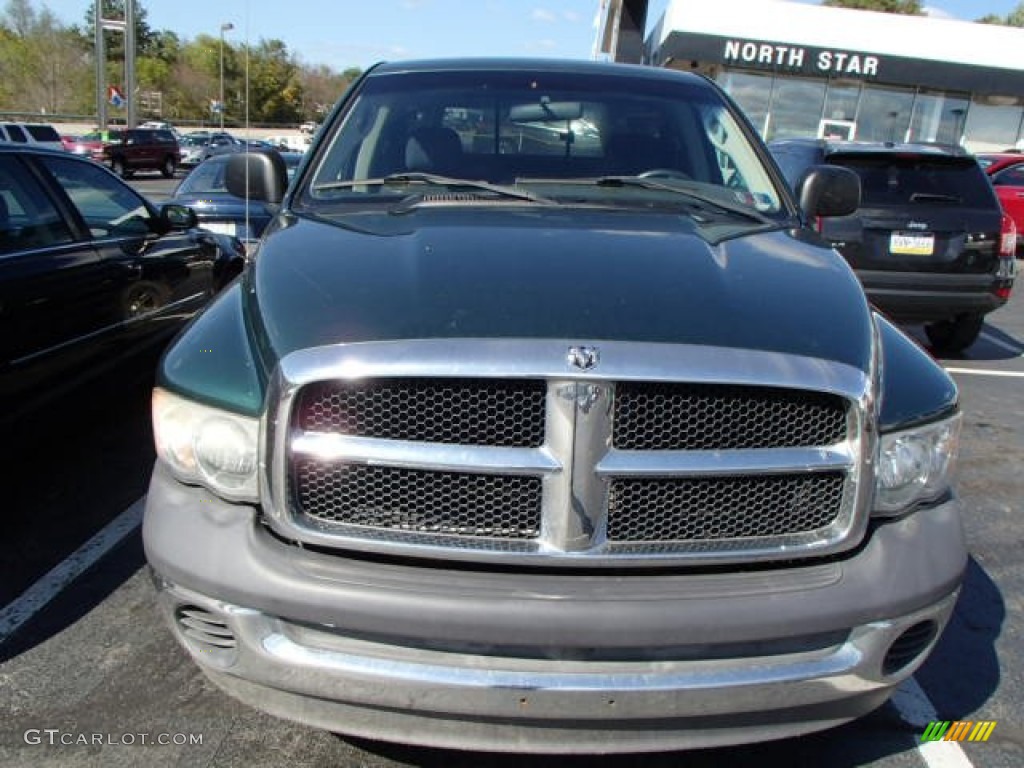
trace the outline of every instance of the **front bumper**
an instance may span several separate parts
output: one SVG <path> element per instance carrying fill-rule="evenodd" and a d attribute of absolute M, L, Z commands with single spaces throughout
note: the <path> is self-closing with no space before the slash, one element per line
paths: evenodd
<path fill-rule="evenodd" d="M 967 558 L 956 500 L 879 527 L 860 551 L 842 561 L 739 573 L 641 575 L 482 571 L 352 558 L 303 550 L 274 538 L 258 523 L 253 509 L 220 501 L 201 489 L 181 486 L 158 463 L 147 503 L 143 537 L 164 613 L 179 640 L 216 684 L 248 703 L 289 719 L 365 737 L 451 748 L 541 752 L 621 752 L 709 746 L 784 737 L 836 725 L 877 708 L 926 656 L 951 613 Z M 891 669 L 895 644 L 902 654 L 898 668 Z"/>

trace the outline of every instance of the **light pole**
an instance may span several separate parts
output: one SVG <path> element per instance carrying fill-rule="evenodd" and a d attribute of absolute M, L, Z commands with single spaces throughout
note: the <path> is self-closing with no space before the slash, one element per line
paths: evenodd
<path fill-rule="evenodd" d="M 219 100 L 218 104 L 219 108 L 220 124 L 220 129 L 222 133 L 224 129 L 224 110 L 225 106 L 224 101 L 224 33 L 233 29 L 233 23 L 227 22 L 220 25 L 220 44 L 219 67 Z"/>

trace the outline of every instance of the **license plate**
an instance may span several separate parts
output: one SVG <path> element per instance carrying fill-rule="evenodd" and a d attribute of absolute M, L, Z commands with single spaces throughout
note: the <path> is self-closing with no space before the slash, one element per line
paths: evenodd
<path fill-rule="evenodd" d="M 216 233 L 234 236 L 236 235 L 237 229 L 235 222 L 219 222 L 211 221 L 202 223 L 200 226 L 208 231 Z"/>
<path fill-rule="evenodd" d="M 917 255 L 931 255 L 934 251 L 935 239 L 933 234 L 914 234 L 892 233 L 890 237 L 890 252 L 894 254 Z"/>

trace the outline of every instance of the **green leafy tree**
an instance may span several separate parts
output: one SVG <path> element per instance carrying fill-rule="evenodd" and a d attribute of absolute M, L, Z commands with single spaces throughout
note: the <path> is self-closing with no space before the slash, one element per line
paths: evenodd
<path fill-rule="evenodd" d="M 83 23 L 77 26 L 62 23 L 38 0 L 0 0 L 0 107 L 1 111 L 75 115 L 95 115 L 94 0 L 87 1 Z M 348 87 L 362 72 L 354 66 L 339 72 L 327 66 L 301 63 L 281 40 L 263 40 L 251 47 L 223 41 L 224 87 L 228 125 L 239 125 L 247 115 L 253 123 L 293 125 L 306 120 L 321 121 Z M 194 40 L 182 39 L 171 30 L 153 30 L 148 26 L 146 9 L 136 0 L 136 83 L 140 93 L 158 93 L 161 117 L 185 123 L 214 123 L 210 105 L 219 95 L 221 42 L 217 35 L 200 35 Z M 124 78 L 124 34 L 109 30 L 105 34 L 107 83 L 121 84 Z M 124 19 L 125 0 L 102 0 L 102 18 Z M 137 104 L 140 119 L 157 115 L 155 108 L 147 111 L 140 100 Z"/>
<path fill-rule="evenodd" d="M 909 15 L 923 15 L 922 4 L 917 0 L 823 0 L 821 5 L 836 7 Z"/>
<path fill-rule="evenodd" d="M 135 36 L 137 56 L 148 55 L 154 42 L 155 35 L 147 23 L 148 11 L 136 0 L 135 7 Z M 108 57 L 124 60 L 124 36 L 123 32 L 107 30 L 105 34 L 105 45 Z M 124 20 L 126 15 L 125 0 L 102 0 L 101 10 L 102 18 L 110 20 Z M 91 41 L 94 37 L 95 4 L 90 0 L 86 10 L 84 24 L 78 31 L 80 35 Z"/>
<path fill-rule="evenodd" d="M 63 25 L 45 6 L 38 13 L 28 0 L 9 0 L 0 16 L 0 69 L 3 73 L 0 83 L 0 109 L 45 114 L 66 113 L 81 108 L 80 93 L 88 81 L 88 53 L 79 43 L 74 33 Z"/>
<path fill-rule="evenodd" d="M 290 55 L 284 42 L 273 39 L 260 41 L 257 46 L 249 50 L 249 87 L 250 119 L 255 122 L 274 123 L 292 123 L 301 121 L 303 95 L 298 76 L 298 67 Z"/>
<path fill-rule="evenodd" d="M 1001 16 L 996 14 L 988 14 L 976 20 L 979 23 L 1009 26 L 1014 27 L 1024 27 L 1024 2 L 1018 4 L 1016 8 L 1005 16 Z"/>

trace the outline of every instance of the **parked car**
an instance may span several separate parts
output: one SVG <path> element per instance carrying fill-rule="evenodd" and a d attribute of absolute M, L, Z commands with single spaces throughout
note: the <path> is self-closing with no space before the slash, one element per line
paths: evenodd
<path fill-rule="evenodd" d="M 180 166 L 191 169 L 195 167 L 209 157 L 222 151 L 236 151 L 244 146 L 243 142 L 227 132 L 209 132 L 199 131 L 186 134 L 181 143 L 182 152 Z"/>
<path fill-rule="evenodd" d="M 1005 153 L 986 153 L 977 155 L 979 163 L 990 178 L 1003 209 L 1013 220 L 1018 234 L 1016 255 L 1019 259 L 1024 253 L 1024 154 L 1017 152 L 1007 152 Z"/>
<path fill-rule="evenodd" d="M 102 155 L 100 161 L 107 165 L 117 174 L 125 178 L 131 178 L 138 170 L 158 170 L 164 178 L 172 178 L 181 161 L 180 148 L 176 138 L 172 132 L 159 129 L 134 128 L 121 131 L 112 142 L 104 142 Z"/>
<path fill-rule="evenodd" d="M 809 169 L 823 163 L 853 169 L 862 180 L 861 208 L 853 215 L 821 220 L 820 234 L 834 245 L 855 270 L 873 304 L 899 323 L 924 323 L 929 340 L 939 350 L 956 354 L 973 344 L 982 329 L 986 315 L 1004 305 L 1009 298 L 1015 275 L 1016 226 L 1003 211 L 976 159 L 961 149 L 931 145 L 788 139 L 771 142 L 770 149 L 791 184 L 798 185 Z"/>
<path fill-rule="evenodd" d="M 106 144 L 121 142 L 121 129 L 96 129 L 76 138 L 66 149 L 74 154 L 85 156 L 102 163 L 106 160 Z"/>
<path fill-rule="evenodd" d="M 89 160 L 64 152 L 0 144 L 0 398 L 4 404 L 0 418 L 5 425 L 66 390 L 69 384 L 126 361 L 131 350 L 149 349 L 166 342 L 214 293 L 239 273 L 245 255 L 238 240 L 197 229 L 195 213 L 185 207 L 171 204 L 156 208 L 106 169 Z"/>
<path fill-rule="evenodd" d="M 957 389 L 948 373 L 871 306 L 853 270 L 810 226 L 819 217 L 850 215 L 858 206 L 859 182 L 853 171 L 828 164 L 809 170 L 800 187 L 802 210 L 746 118 L 714 83 L 690 72 L 594 62 L 453 60 L 375 65 L 341 98 L 290 185 L 283 159 L 272 153 L 238 153 L 227 158 L 227 189 L 279 207 L 246 271 L 171 345 L 159 369 L 153 409 L 158 458 L 147 498 L 142 538 L 168 626 L 209 678 L 232 695 L 280 716 L 357 736 L 451 748 L 539 752 L 637 752 L 778 738 L 829 727 L 877 708 L 925 659 L 950 617 L 967 562 L 958 498 L 950 485 L 959 421 Z M 563 125 L 561 139 L 518 145 L 512 137 L 548 125 Z M 595 138 L 577 154 L 571 123 L 585 118 Z"/>
<path fill-rule="evenodd" d="M 238 237 L 251 249 L 259 239 L 265 227 L 276 213 L 278 206 L 259 200 L 247 201 L 245 197 L 235 196 L 226 189 L 225 178 L 229 154 L 215 155 L 204 161 L 179 183 L 170 201 L 192 208 L 196 213 L 200 226 L 208 230 Z M 281 153 L 292 173 L 302 158 L 301 153 Z M 271 153 L 277 150 L 268 149 Z"/>
<path fill-rule="evenodd" d="M 18 145 L 27 145 L 61 150 L 65 148 L 59 132 L 51 125 L 43 123 L 3 122 L 0 125 L 0 144 L 7 143 Z"/>

